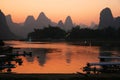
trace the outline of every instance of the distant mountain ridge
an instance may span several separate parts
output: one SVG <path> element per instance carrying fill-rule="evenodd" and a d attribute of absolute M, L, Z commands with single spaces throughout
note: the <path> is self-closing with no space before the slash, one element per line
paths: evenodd
<path fill-rule="evenodd" d="M 27 37 L 28 33 L 34 31 L 34 29 L 42 29 L 49 26 L 49 25 L 58 27 L 66 31 L 66 32 L 71 30 L 71 29 L 76 26 L 74 25 L 71 17 L 69 16 L 66 17 L 65 22 L 61 21 L 63 20 L 58 21 L 58 23 L 52 22 L 51 19 L 50 19 L 46 16 L 44 12 L 42 12 L 37 16 L 39 17 L 35 20 L 36 19 L 32 16 L 28 16 L 25 21 L 22 25 L 17 23 L 14 23 L 12 20 L 10 15 L 6 16 L 7 22 L 9 26 L 11 31 L 15 34 L 20 37 L 25 38 Z M 107 7 L 108 8 L 104 8 L 100 13 L 100 17 L 98 26 L 94 23 L 92 23 L 90 27 L 86 25 L 82 24 L 81 23 L 80 28 L 87 28 L 89 27 L 91 29 L 103 29 L 108 27 L 112 27 L 117 29 L 120 28 L 120 18 L 119 16 L 115 18 L 113 17 L 111 9 Z"/>
<path fill-rule="evenodd" d="M 20 37 L 26 38 L 28 33 L 33 31 L 35 29 L 42 29 L 49 26 L 49 25 L 56 26 L 57 26 L 66 31 L 68 31 L 72 29 L 73 25 L 73 23 L 71 18 L 69 15 L 66 19 L 64 24 L 61 20 L 59 24 L 59 22 L 57 23 L 52 22 L 45 14 L 46 13 L 41 12 L 36 20 L 35 19 L 33 16 L 28 16 L 23 24 L 23 25 L 18 24 L 13 22 L 11 18 L 11 15 L 7 15 L 6 17 L 8 25 L 10 26 L 10 30 L 15 34 Z"/>

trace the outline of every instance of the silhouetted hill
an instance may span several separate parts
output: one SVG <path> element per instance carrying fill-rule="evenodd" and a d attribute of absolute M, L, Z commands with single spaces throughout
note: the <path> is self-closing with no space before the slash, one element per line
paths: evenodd
<path fill-rule="evenodd" d="M 28 16 L 25 21 L 24 24 L 23 29 L 24 27 L 23 34 L 24 32 L 24 37 L 26 37 L 30 31 L 31 32 L 35 30 L 33 29 L 36 28 L 36 22 L 33 16 Z"/>
<path fill-rule="evenodd" d="M 118 18 L 115 18 L 115 20 L 114 24 L 117 29 L 120 28 L 120 17 L 116 17 Z"/>
<path fill-rule="evenodd" d="M 8 25 L 10 26 L 10 30 L 15 34 L 20 37 L 25 38 L 27 38 L 27 34 L 30 32 L 34 31 L 34 29 L 42 29 L 49 26 L 49 25 L 53 26 L 57 26 L 66 31 L 68 31 L 72 29 L 73 27 L 73 23 L 71 18 L 69 15 L 66 19 L 64 24 L 62 21 L 58 22 L 58 24 L 56 24 L 56 23 L 51 21 L 45 14 L 46 13 L 41 12 L 36 20 L 35 20 L 33 16 L 28 16 L 23 24 L 18 23 L 14 23 L 12 20 L 11 15 L 7 15 L 6 17 Z"/>
<path fill-rule="evenodd" d="M 24 24 L 24 25 L 28 25 L 31 26 L 31 25 L 35 26 L 35 20 L 33 16 L 31 15 L 32 16 L 28 16 L 25 21 Z"/>
<path fill-rule="evenodd" d="M 33 32 L 35 28 L 36 29 L 42 29 L 48 27 L 49 25 L 55 27 L 59 27 L 61 29 L 66 31 L 67 32 L 72 30 L 72 28 L 74 28 L 73 22 L 70 16 L 67 16 L 65 20 L 65 22 L 64 22 L 60 20 L 57 24 L 51 21 L 45 14 L 46 13 L 41 12 L 36 20 L 35 20 L 33 16 L 28 16 L 23 24 L 14 23 L 12 20 L 10 15 L 6 16 L 7 22 L 10 27 L 10 30 L 15 34 L 18 36 L 22 37 L 23 38 L 27 38 L 28 33 Z M 100 19 L 98 27 L 97 26 L 95 23 L 93 23 L 89 26 L 88 26 L 84 24 L 80 24 L 80 28 L 84 28 L 95 29 L 93 30 L 98 29 L 104 29 L 110 27 L 117 29 L 119 29 L 120 27 L 120 17 L 118 17 L 114 18 L 110 9 L 111 8 L 107 8 L 103 9 L 100 13 Z"/>
<path fill-rule="evenodd" d="M 112 12 L 110 8 L 107 8 L 103 9 L 100 13 L 100 19 L 98 29 L 102 29 L 106 28 L 111 27 L 115 29 L 116 29 L 120 28 L 120 17 L 114 18 L 112 14 Z"/>
<path fill-rule="evenodd" d="M 41 29 L 45 27 L 47 27 L 51 24 L 52 24 L 51 20 L 42 12 L 41 12 L 36 21 L 36 26 Z"/>
<path fill-rule="evenodd" d="M 72 29 L 73 28 L 73 24 L 72 20 L 70 16 L 67 16 L 64 24 L 65 27 L 64 28 L 65 31 L 68 31 Z"/>
<path fill-rule="evenodd" d="M 4 14 L 0 9 L 0 39 L 14 39 L 16 37 L 14 35 L 10 30 L 7 24 L 6 19 Z"/>
<path fill-rule="evenodd" d="M 64 23 L 63 24 L 62 20 L 59 21 L 57 25 L 58 27 L 66 31 L 66 32 L 69 31 L 74 27 L 73 22 L 70 16 L 67 16 Z"/>
<path fill-rule="evenodd" d="M 40 29 L 46 27 L 47 27 L 51 24 L 52 24 L 51 20 L 47 18 L 47 16 L 42 12 L 41 12 L 36 21 L 33 16 L 28 16 L 25 21 L 22 25 L 19 23 L 14 23 L 11 18 L 11 15 L 7 15 L 6 17 L 8 25 L 9 25 L 12 32 L 18 36 L 22 38 L 27 38 L 28 33 L 34 31 L 34 28 L 36 28 Z"/>
<path fill-rule="evenodd" d="M 25 30 L 22 24 L 18 23 L 14 23 L 12 20 L 11 15 L 7 15 L 6 18 L 7 24 L 8 24 L 10 29 L 17 37 L 22 38 L 23 38 L 24 34 L 25 35 L 23 31 L 25 31 Z"/>
<path fill-rule="evenodd" d="M 61 21 L 63 20 L 60 20 L 57 25 L 58 27 L 64 30 L 64 26 L 65 27 L 63 22 Z"/>
<path fill-rule="evenodd" d="M 110 8 L 107 8 L 103 9 L 100 13 L 100 18 L 99 25 L 99 29 L 103 29 L 109 27 L 109 26 L 113 26 L 114 22 L 114 19 L 111 11 Z"/>

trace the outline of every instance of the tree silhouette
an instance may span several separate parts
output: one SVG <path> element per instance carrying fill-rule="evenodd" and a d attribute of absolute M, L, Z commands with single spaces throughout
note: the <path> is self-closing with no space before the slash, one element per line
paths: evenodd
<path fill-rule="evenodd" d="M 34 29 L 34 32 L 32 32 L 28 34 L 28 39 L 30 37 L 34 40 L 46 40 L 59 39 L 57 40 L 61 39 L 64 39 L 66 35 L 66 32 L 58 27 L 54 27 L 49 25 L 50 26 L 43 29 Z"/>
<path fill-rule="evenodd" d="M 108 40 L 119 40 L 120 38 L 120 28 L 118 29 L 117 30 L 110 26 L 106 28 L 102 29 L 97 29 L 95 30 L 87 28 L 80 28 L 80 26 L 77 26 L 73 28 L 68 32 L 67 33 L 63 30 L 58 27 L 49 25 L 49 27 L 46 27 L 42 29 L 34 29 L 34 31 L 28 34 L 28 38 L 31 37 L 33 41 L 35 40 L 39 41 L 44 40 L 42 41 L 47 40 L 58 40 L 63 39 L 67 41 L 72 41 L 87 40 L 99 40 L 97 41 L 103 40 L 101 41 Z"/>

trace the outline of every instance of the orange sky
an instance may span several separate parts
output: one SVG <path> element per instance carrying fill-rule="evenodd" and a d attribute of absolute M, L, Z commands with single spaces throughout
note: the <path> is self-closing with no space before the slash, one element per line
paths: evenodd
<path fill-rule="evenodd" d="M 24 22 L 27 16 L 30 15 L 34 15 L 35 19 L 37 18 L 40 12 L 44 12 L 52 21 L 57 22 L 60 20 L 63 20 L 63 22 L 68 15 L 72 17 L 73 22 L 77 24 L 83 23 L 84 24 L 90 25 L 92 21 L 93 22 L 98 23 L 99 21 L 99 14 L 102 9 L 106 7 L 112 8 L 111 9 L 114 17 L 115 17 L 120 15 L 120 10 L 119 3 L 120 5 L 120 0 L 0 0 L 0 8 L 5 14 L 6 15 L 11 14 L 12 16 L 13 21 L 19 23 Z"/>

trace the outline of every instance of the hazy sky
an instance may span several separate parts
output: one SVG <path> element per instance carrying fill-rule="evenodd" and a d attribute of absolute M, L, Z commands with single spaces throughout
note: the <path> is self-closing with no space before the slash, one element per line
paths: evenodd
<path fill-rule="evenodd" d="M 60 20 L 63 20 L 63 22 L 68 15 L 71 16 L 72 19 L 74 23 L 80 24 L 81 23 L 89 25 L 92 22 L 98 23 L 99 21 L 99 14 L 102 9 L 106 7 L 112 8 L 111 9 L 114 17 L 119 16 L 120 16 L 120 9 L 119 4 L 120 6 L 120 0 L 0 0 L 0 8 L 5 14 L 6 15 L 11 14 L 12 16 L 13 21 L 16 22 L 20 23 L 25 21 L 26 17 L 29 15 L 34 15 L 35 19 L 37 18 L 40 12 L 44 12 L 48 18 L 50 18 L 52 21 L 57 22 Z"/>

